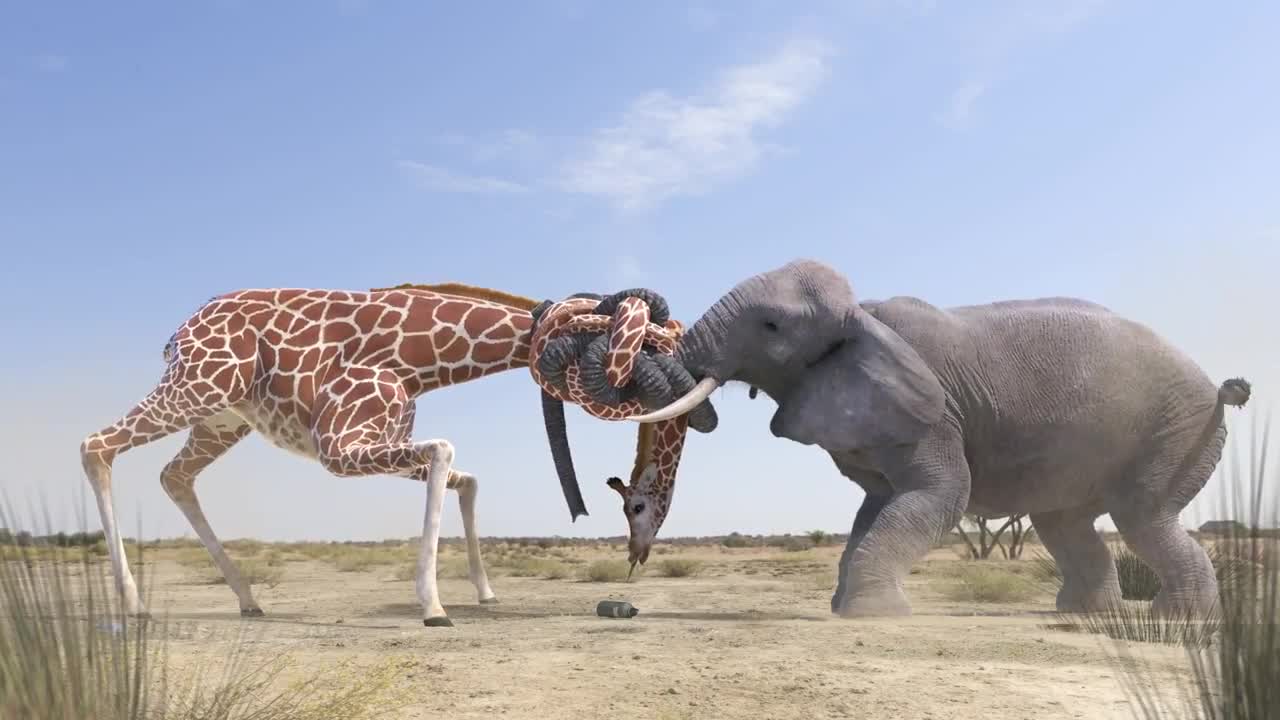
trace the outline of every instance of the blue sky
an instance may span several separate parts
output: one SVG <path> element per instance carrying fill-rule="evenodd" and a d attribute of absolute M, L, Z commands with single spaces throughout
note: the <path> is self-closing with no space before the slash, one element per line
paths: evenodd
<path fill-rule="evenodd" d="M 847 272 L 860 296 L 917 295 L 941 306 L 1045 295 L 1085 296 L 1149 324 L 1191 354 L 1214 379 L 1247 375 L 1264 410 L 1280 377 L 1280 328 L 1273 319 L 1280 243 L 1280 49 L 1274 41 L 1280 6 L 1260 1 L 1210 5 L 1135 1 L 947 2 L 912 1 L 661 3 L 402 3 L 350 0 L 266 4 L 227 0 L 198 3 L 8 3 L 0 11 L 0 229 L 6 352 L 0 354 L 5 472 L 0 487 L 12 499 L 80 500 L 79 441 L 129 408 L 159 378 L 164 340 L 208 296 L 242 287 L 301 286 L 361 289 L 405 282 L 464 281 L 540 298 L 642 285 L 661 291 L 688 323 L 737 280 L 800 256 L 822 259 Z M 417 436 L 451 438 L 459 466 L 480 476 L 479 526 L 484 535 L 625 534 L 625 522 L 604 477 L 627 472 L 635 428 L 570 413 L 571 439 L 591 516 L 569 524 L 540 425 L 537 391 L 523 370 L 430 394 L 420 400 Z M 720 430 L 690 438 L 665 535 L 848 529 L 861 495 L 820 453 L 770 436 L 772 402 L 731 386 L 719 394 Z M 338 479 L 253 437 L 204 472 L 197 488 L 214 528 L 224 537 L 377 539 L 420 533 L 423 487 L 397 478 Z M 116 505 L 128 528 L 171 537 L 190 530 L 157 484 L 158 471 L 183 441 L 175 436 L 125 455 L 116 463 Z M 444 534 L 461 534 L 454 498 L 448 499 Z M 1247 431 L 1248 414 L 1232 413 L 1232 426 Z"/>

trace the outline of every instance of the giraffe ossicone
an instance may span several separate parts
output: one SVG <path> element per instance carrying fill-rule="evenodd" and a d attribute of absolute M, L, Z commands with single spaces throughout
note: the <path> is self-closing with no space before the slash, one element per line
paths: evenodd
<path fill-rule="evenodd" d="M 430 390 L 529 365 L 537 311 L 549 305 L 507 293 L 455 283 L 404 286 L 361 292 L 314 289 L 242 290 L 214 297 L 193 313 L 170 338 L 163 351 L 165 371 L 155 388 L 119 420 L 82 441 L 80 458 L 96 498 L 117 587 L 129 614 L 146 614 L 125 555 L 112 504 L 112 463 L 120 453 L 189 428 L 187 442 L 161 472 L 161 486 L 180 508 L 221 571 L 246 617 L 263 614 L 252 593 L 206 519 L 193 488 L 199 473 L 255 430 L 278 447 L 314 460 L 337 476 L 397 475 L 426 483 L 427 495 L 416 587 L 427 627 L 450 625 L 438 594 L 436 572 L 441 513 L 446 488 L 458 493 L 468 554 L 469 574 L 481 604 L 495 601 L 481 557 L 475 519 L 477 478 L 454 467 L 454 446 L 444 438 L 413 441 L 417 398 Z M 568 448 L 563 432 L 563 401 L 579 403 L 596 417 L 621 420 L 621 413 L 603 409 L 590 394 L 552 397 L 544 387 L 544 412 L 548 397 L 561 404 L 560 438 L 549 422 L 548 431 L 560 471 L 557 443 Z M 614 383 L 629 376 L 620 353 L 606 350 Z M 609 331 L 622 342 L 636 342 L 630 319 Z M 576 297 L 569 306 L 594 309 L 600 302 Z M 621 298 L 627 318 L 640 309 Z M 577 365 L 566 373 L 568 383 L 577 383 Z M 632 376 L 644 362 L 642 358 L 631 365 Z"/>

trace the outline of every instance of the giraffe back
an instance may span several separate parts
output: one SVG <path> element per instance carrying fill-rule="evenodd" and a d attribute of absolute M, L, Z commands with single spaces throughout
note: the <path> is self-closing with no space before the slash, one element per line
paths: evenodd
<path fill-rule="evenodd" d="M 440 286 L 407 286 L 363 292 L 316 289 L 246 289 L 214 297 L 189 318 L 171 338 L 164 351 L 171 375 L 195 385 L 205 381 L 219 385 L 219 362 L 230 354 L 252 352 L 252 371 L 242 394 L 237 394 L 232 409 L 277 446 L 314 458 L 310 428 L 317 395 L 344 377 L 365 373 L 398 384 L 409 401 L 432 389 L 527 365 L 529 350 L 532 300 L 452 283 Z"/>

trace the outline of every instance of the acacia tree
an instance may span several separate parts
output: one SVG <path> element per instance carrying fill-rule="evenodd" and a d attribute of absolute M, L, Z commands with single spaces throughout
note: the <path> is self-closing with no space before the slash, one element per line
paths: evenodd
<path fill-rule="evenodd" d="M 1021 555 L 1029 527 L 1024 522 L 1025 515 L 1019 514 L 1010 516 L 997 529 L 992 530 L 988 524 L 992 519 L 984 516 L 966 513 L 955 528 L 968 547 L 970 559 L 985 560 L 998 548 L 1005 559 L 1018 559 Z M 979 536 L 976 546 L 965 528 L 966 522 L 974 527 Z M 1001 539 L 1006 531 L 1010 533 L 1007 549 Z"/>

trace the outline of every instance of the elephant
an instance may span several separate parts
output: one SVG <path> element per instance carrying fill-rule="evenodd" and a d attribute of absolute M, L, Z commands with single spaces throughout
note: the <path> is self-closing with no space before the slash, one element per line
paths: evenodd
<path fill-rule="evenodd" d="M 1156 614 L 1208 614 L 1217 605 L 1217 579 L 1205 550 L 1179 525 L 1179 514 L 1202 488 L 1219 461 L 1226 437 L 1224 406 L 1244 406 L 1252 386 L 1240 377 L 1215 386 L 1194 362 L 1148 328 L 1089 301 L 1062 297 L 1005 301 L 943 309 L 911 296 L 859 302 L 846 276 L 820 261 L 801 259 L 741 281 L 715 302 L 686 332 L 677 357 L 698 384 L 664 409 L 628 418 L 643 423 L 665 420 L 691 410 L 722 384 L 741 381 L 778 404 L 770 424 L 771 434 L 828 452 L 837 471 L 866 491 L 841 558 L 830 610 L 841 617 L 910 615 L 911 607 L 902 585 L 911 568 L 968 511 L 990 516 L 1027 514 L 1064 577 L 1055 604 L 1060 612 L 1096 612 L 1115 607 L 1121 596 L 1114 561 L 1093 522 L 1108 512 L 1126 543 L 1159 575 L 1162 586 L 1151 607 Z"/>

